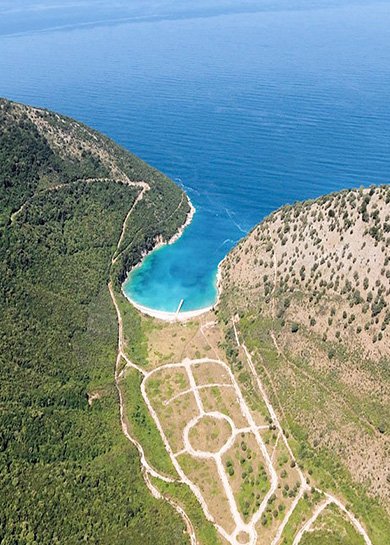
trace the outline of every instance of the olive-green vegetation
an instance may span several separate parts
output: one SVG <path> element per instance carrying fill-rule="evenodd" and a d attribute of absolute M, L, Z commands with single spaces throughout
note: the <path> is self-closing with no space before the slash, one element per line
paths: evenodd
<path fill-rule="evenodd" d="M 168 483 L 152 478 L 153 484 L 164 494 L 172 497 L 182 505 L 186 513 L 190 519 L 195 531 L 198 541 L 203 545 L 220 545 L 221 541 L 217 532 L 217 531 L 211 522 L 207 520 L 197 499 L 188 486 L 182 483 Z"/>
<path fill-rule="evenodd" d="M 0 100 L 0 490 L 0 542 L 5 545 L 98 543 L 102 544 L 157 543 L 169 545 L 187 543 L 183 521 L 167 503 L 153 499 L 142 480 L 137 453 L 121 432 L 114 376 L 118 330 L 115 313 L 107 287 L 110 277 L 111 263 L 126 215 L 141 189 L 119 182 L 143 180 L 151 188 L 136 208 L 142 209 L 134 225 L 129 217 L 129 229 L 139 232 L 133 246 L 131 241 L 112 274 L 116 286 L 125 273 L 123 266 L 133 263 L 151 244 L 154 236 L 170 237 L 185 220 L 188 204 L 180 189 L 162 175 L 99 134 L 73 121 L 42 110 L 38 110 Z"/>
<path fill-rule="evenodd" d="M 137 439 L 144 449 L 145 455 L 150 464 L 157 470 L 174 478 L 178 476 L 166 450 L 160 434 L 146 405 L 141 392 L 140 386 L 142 377 L 136 369 L 131 369 L 126 372 L 126 376 L 123 380 L 122 387 L 126 401 L 126 414 L 129 422 L 132 435 Z"/>
<path fill-rule="evenodd" d="M 304 534 L 301 541 L 301 545 L 365 545 L 364 539 L 356 530 L 339 509 L 335 505 L 331 504 L 320 514 L 316 522 L 312 527 L 312 531 Z"/>

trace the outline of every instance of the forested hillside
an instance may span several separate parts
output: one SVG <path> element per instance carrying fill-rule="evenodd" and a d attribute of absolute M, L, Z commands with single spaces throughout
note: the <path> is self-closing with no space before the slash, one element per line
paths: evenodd
<path fill-rule="evenodd" d="M 106 138 L 76 122 L 53 113 L 0 100 L 0 490 L 0 543 L 5 544 L 88 544 L 186 543 L 183 522 L 168 504 L 153 499 L 142 481 L 137 453 L 122 434 L 119 422 L 118 396 L 113 382 L 118 332 L 115 313 L 107 287 L 110 277 L 117 288 L 129 267 L 138 261 L 143 251 L 152 247 L 157 238 L 169 239 L 184 222 L 189 211 L 189 204 L 182 191 L 164 176 Z M 137 214 L 129 216 L 123 233 L 124 221 L 140 193 L 142 185 L 147 189 L 137 204 Z M 114 266 L 111 262 L 120 239 L 119 255 Z M 138 317 L 133 315 L 135 332 Z"/>

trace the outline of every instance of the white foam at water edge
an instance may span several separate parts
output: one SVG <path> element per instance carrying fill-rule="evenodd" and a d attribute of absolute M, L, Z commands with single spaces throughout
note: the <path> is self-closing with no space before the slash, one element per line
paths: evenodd
<path fill-rule="evenodd" d="M 171 322 L 181 322 L 186 321 L 201 315 L 208 312 L 213 309 L 213 306 L 204 307 L 196 310 L 180 312 L 169 312 L 157 310 L 155 309 L 138 304 L 125 294 L 126 297 L 133 306 L 138 310 L 144 314 L 164 321 Z"/>

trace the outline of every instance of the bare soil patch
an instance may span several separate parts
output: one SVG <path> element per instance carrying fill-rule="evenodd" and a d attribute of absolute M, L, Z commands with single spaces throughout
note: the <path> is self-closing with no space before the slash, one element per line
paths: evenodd
<path fill-rule="evenodd" d="M 234 388 L 228 387 L 216 387 L 206 388 L 199 390 L 200 396 L 202 400 L 205 411 L 210 412 L 219 411 L 231 418 L 237 428 L 247 427 L 249 424 L 246 418 L 242 413 L 240 405 Z"/>
<path fill-rule="evenodd" d="M 207 504 L 209 510 L 215 521 L 223 527 L 229 533 L 233 531 L 235 527 L 231 514 L 229 504 L 224 489 L 220 480 L 215 462 L 211 459 L 201 460 L 186 454 L 176 457 L 186 475 L 198 486 Z"/>
<path fill-rule="evenodd" d="M 216 453 L 223 447 L 231 436 L 232 432 L 232 428 L 227 420 L 223 418 L 218 418 L 206 414 L 198 420 L 194 426 L 189 431 L 189 440 L 193 449 L 199 451 Z"/>
<path fill-rule="evenodd" d="M 211 384 L 215 383 L 218 384 L 231 384 L 231 379 L 229 374 L 223 366 L 218 363 L 210 362 L 206 364 L 196 364 L 192 366 L 192 369 L 195 380 L 198 385 Z"/>

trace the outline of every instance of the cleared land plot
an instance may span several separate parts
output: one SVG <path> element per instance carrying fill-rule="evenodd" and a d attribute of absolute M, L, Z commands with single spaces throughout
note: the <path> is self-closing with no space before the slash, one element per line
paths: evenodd
<path fill-rule="evenodd" d="M 187 346 L 191 340 L 197 333 L 199 324 L 193 321 L 182 324 L 157 322 L 153 328 L 153 334 L 148 334 L 148 358 L 149 362 L 152 367 L 157 367 L 162 364 L 174 361 L 181 361 L 187 352 Z"/>
<path fill-rule="evenodd" d="M 193 418 L 198 415 L 197 407 L 194 395 L 191 392 L 176 398 L 167 405 L 163 402 L 157 400 L 151 401 L 154 409 L 160 422 L 173 453 L 176 453 L 184 449 L 183 435 L 186 424 Z"/>
<path fill-rule="evenodd" d="M 214 386 L 210 388 L 204 388 L 199 391 L 200 395 L 205 411 L 211 412 L 215 411 L 219 411 L 231 418 L 237 428 L 245 428 L 248 426 L 248 422 L 246 418 L 243 414 L 238 400 L 236 390 L 232 387 L 222 387 Z"/>
<path fill-rule="evenodd" d="M 219 477 L 215 461 L 212 459 L 197 459 L 188 454 L 182 454 L 176 458 L 189 479 L 197 485 L 208 507 L 210 513 L 216 522 L 225 529 L 226 532 L 230 534 L 235 529 L 235 524 L 231 515 L 229 503 L 221 481 Z"/>
<path fill-rule="evenodd" d="M 180 474 L 188 482 L 223 535 L 234 543 L 252 542 L 256 513 L 261 507 L 266 495 L 270 493 L 270 477 L 267 472 L 269 458 L 259 428 L 243 398 L 238 384 L 226 365 L 218 361 L 184 359 L 181 364 L 169 364 L 151 372 L 145 380 L 145 393 L 155 414 L 156 422 L 161 429 L 163 437 Z M 161 377 L 174 384 L 161 384 Z M 167 392 L 173 396 L 169 399 L 165 396 Z M 187 381 L 183 377 L 183 373 L 187 373 Z"/>
<path fill-rule="evenodd" d="M 209 358 L 222 357 L 222 354 L 218 346 L 222 339 L 221 332 L 218 327 L 213 327 L 215 317 L 213 313 L 209 313 L 200 317 L 194 319 L 188 322 L 175 323 L 161 322 L 154 321 L 152 326 L 149 321 L 146 330 L 148 339 L 147 342 L 148 364 L 153 368 L 173 361 L 180 362 L 184 357 L 195 358 L 211 357 Z"/>
<path fill-rule="evenodd" d="M 225 383 L 228 384 L 232 384 L 230 376 L 226 369 L 218 363 L 210 362 L 206 364 L 196 364 L 192 366 L 192 372 L 195 380 L 198 385 L 210 384 L 215 383 L 221 384 Z"/>
<path fill-rule="evenodd" d="M 216 453 L 224 446 L 229 439 L 232 433 L 232 429 L 228 421 L 222 418 L 216 418 L 206 414 L 207 415 L 201 417 L 189 430 L 188 438 L 191 445 L 194 450 Z"/>
<path fill-rule="evenodd" d="M 190 388 L 188 377 L 184 368 L 165 368 L 167 367 L 156 370 L 148 380 L 148 394 L 151 399 L 155 399 L 167 404 L 168 402 L 176 395 L 184 392 Z"/>
<path fill-rule="evenodd" d="M 240 433 L 237 437 L 232 447 L 223 455 L 223 462 L 229 477 L 229 482 L 232 489 L 241 514 L 246 522 L 258 510 L 270 486 L 269 480 L 264 459 L 260 451 L 253 433 Z"/>

